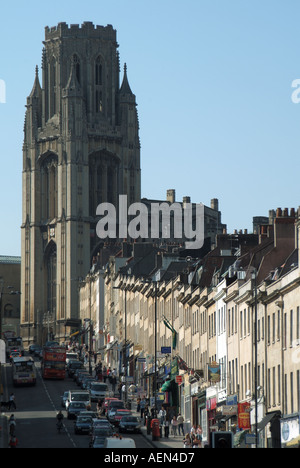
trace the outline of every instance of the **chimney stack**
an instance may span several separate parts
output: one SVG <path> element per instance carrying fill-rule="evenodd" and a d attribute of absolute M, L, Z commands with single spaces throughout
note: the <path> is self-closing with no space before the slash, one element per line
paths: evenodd
<path fill-rule="evenodd" d="M 167 201 L 171 203 L 175 203 L 175 189 L 168 189 L 167 192 Z"/>

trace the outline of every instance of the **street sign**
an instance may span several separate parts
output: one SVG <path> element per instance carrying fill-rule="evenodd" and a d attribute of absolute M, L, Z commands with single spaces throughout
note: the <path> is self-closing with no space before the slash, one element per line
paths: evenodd
<path fill-rule="evenodd" d="M 256 435 L 254 434 L 245 434 L 245 444 L 250 445 L 255 444 L 256 442 Z"/>
<path fill-rule="evenodd" d="M 1 364 L 5 364 L 6 362 L 6 346 L 4 340 L 0 340 L 0 362 Z"/>
<path fill-rule="evenodd" d="M 171 347 L 161 347 L 161 353 L 164 354 L 171 354 Z"/>

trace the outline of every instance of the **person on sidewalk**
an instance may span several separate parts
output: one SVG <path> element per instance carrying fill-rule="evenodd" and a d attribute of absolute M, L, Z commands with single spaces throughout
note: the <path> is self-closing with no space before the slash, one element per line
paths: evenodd
<path fill-rule="evenodd" d="M 178 424 L 176 416 L 173 416 L 173 419 L 171 421 L 171 433 L 174 437 L 177 436 L 177 430 Z"/>
<path fill-rule="evenodd" d="M 163 406 L 158 413 L 158 418 L 160 421 L 161 426 L 163 426 L 166 418 L 166 411 Z"/>
<path fill-rule="evenodd" d="M 183 425 L 184 421 L 184 417 L 179 413 L 177 418 L 178 426 L 178 433 L 180 436 L 180 431 L 184 437 L 185 434 L 184 433 L 184 427 Z"/>
<path fill-rule="evenodd" d="M 168 419 L 166 418 L 165 417 L 164 424 L 164 430 L 165 438 L 168 438 L 169 436 L 169 426 L 170 424 Z"/>
<path fill-rule="evenodd" d="M 187 433 L 185 436 L 184 440 L 183 438 L 183 444 L 184 448 L 192 448 L 192 441 L 190 433 Z"/>

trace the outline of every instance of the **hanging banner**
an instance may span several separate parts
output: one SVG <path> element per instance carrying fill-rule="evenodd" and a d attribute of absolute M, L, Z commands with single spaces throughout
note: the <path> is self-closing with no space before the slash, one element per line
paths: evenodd
<path fill-rule="evenodd" d="M 240 429 L 244 430 L 251 429 L 250 418 L 250 403 L 246 402 L 242 403 L 238 403 L 238 425 Z"/>

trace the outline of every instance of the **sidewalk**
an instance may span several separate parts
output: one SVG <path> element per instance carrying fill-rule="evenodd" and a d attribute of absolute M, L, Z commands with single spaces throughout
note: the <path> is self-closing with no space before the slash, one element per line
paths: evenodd
<path fill-rule="evenodd" d="M 152 432 L 149 434 L 147 434 L 147 430 L 146 426 L 142 426 L 141 429 L 142 434 L 153 447 L 153 448 L 162 449 L 168 449 L 166 450 L 173 449 L 183 449 L 183 439 L 184 437 L 181 435 L 174 436 L 170 434 L 168 438 L 164 437 L 159 438 L 159 440 L 155 441 L 152 440 Z M 137 417 L 140 418 L 140 414 L 132 409 L 132 414 Z M 163 436 L 164 434 L 164 429 L 162 432 Z"/>
<path fill-rule="evenodd" d="M 183 440 L 184 436 L 180 435 L 174 436 L 170 434 L 168 438 L 163 437 L 156 441 L 152 441 L 152 432 L 148 435 L 146 426 L 142 426 L 141 429 L 142 436 L 146 438 L 148 442 L 153 448 L 162 449 L 174 449 L 178 450 L 179 449 L 183 449 Z M 140 413 L 137 412 L 135 403 L 133 403 L 133 407 L 131 410 L 132 414 L 140 419 Z M 94 363 L 92 363 L 92 370 L 94 376 Z M 115 396 L 119 398 L 119 396 L 115 391 Z M 109 381 L 107 380 L 109 387 L 111 387 Z M 88 368 L 87 362 L 84 366 Z M 164 435 L 164 430 L 163 433 Z"/>

